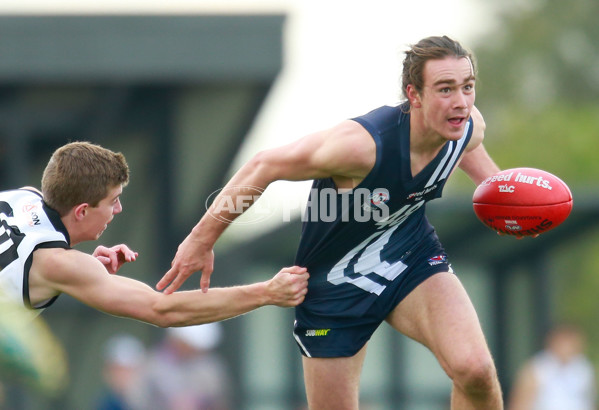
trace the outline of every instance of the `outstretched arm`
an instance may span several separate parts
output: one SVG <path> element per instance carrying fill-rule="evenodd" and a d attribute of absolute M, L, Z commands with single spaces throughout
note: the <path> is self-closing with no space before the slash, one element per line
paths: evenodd
<path fill-rule="evenodd" d="M 214 261 L 213 246 L 229 224 L 248 208 L 257 198 L 256 192 L 262 192 L 271 183 L 278 180 L 287 180 L 296 181 L 330 177 L 350 179 L 363 179 L 368 173 L 376 160 L 376 148 L 372 138 L 362 126 L 353 121 L 346 121 L 328 130 L 309 135 L 291 144 L 259 153 L 241 168 L 221 191 L 205 214 L 191 232 L 179 246 L 171 267 L 157 284 L 157 290 L 165 289 L 165 293 L 171 293 L 178 289 L 185 280 L 196 271 L 202 271 L 200 285 L 203 292 L 208 290 Z M 231 206 L 222 206 L 225 204 L 244 204 L 244 209 L 231 209 Z"/>
<path fill-rule="evenodd" d="M 107 275 L 105 267 L 93 256 L 74 250 L 40 249 L 36 251 L 32 277 L 34 286 L 68 294 L 89 306 L 112 315 L 135 319 L 162 327 L 181 326 L 219 321 L 237 316 L 267 305 L 286 307 L 295 306 L 302 302 L 307 291 L 307 283 L 308 275 L 305 268 L 294 267 L 284 268 L 271 279 L 266 281 L 247 285 L 214 289 L 208 293 L 204 293 L 199 290 L 179 292 L 169 295 L 158 292 L 142 282 L 126 277 L 115 275 Z M 44 266 L 52 266 L 52 269 L 44 269 Z"/>

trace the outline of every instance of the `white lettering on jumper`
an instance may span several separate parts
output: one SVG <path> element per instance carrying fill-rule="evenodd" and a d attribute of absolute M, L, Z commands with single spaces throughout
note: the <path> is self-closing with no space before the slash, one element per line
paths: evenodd
<path fill-rule="evenodd" d="M 349 283 L 368 292 L 380 295 L 387 286 L 367 277 L 368 274 L 373 274 L 392 282 L 407 266 L 401 260 L 391 263 L 381 260 L 380 254 L 383 248 L 388 242 L 391 236 L 399 226 L 412 214 L 424 205 L 424 200 L 406 205 L 388 217 L 376 223 L 379 229 L 346 254 L 328 273 L 327 280 L 334 285 Z M 353 277 L 346 276 L 344 271 L 349 268 L 359 275 Z M 354 256 L 360 254 L 356 261 Z"/>
<path fill-rule="evenodd" d="M 388 217 L 377 222 L 376 224 L 379 229 L 390 227 L 403 223 L 409 216 L 420 208 L 426 203 L 422 200 L 412 204 L 408 204 L 404 206 L 397 211 L 392 214 Z"/>
<path fill-rule="evenodd" d="M 434 185 L 426 187 L 424 190 L 417 192 L 409 194 L 407 198 L 408 200 L 413 198 L 416 200 L 421 200 L 423 196 L 437 189 L 438 185 L 436 182 Z"/>

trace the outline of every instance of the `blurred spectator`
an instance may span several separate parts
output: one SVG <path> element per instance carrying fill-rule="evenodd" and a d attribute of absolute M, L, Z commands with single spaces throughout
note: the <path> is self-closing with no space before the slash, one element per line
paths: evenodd
<path fill-rule="evenodd" d="M 101 395 L 96 407 L 97 410 L 125 410 L 142 409 L 135 404 L 136 390 L 139 385 L 140 374 L 143 369 L 145 358 L 145 348 L 141 341 L 135 337 L 130 335 L 116 335 L 109 339 L 105 346 L 104 365 L 103 370 L 104 390 Z"/>
<path fill-rule="evenodd" d="M 596 410 L 596 389 L 594 368 L 584 354 L 585 344 L 585 336 L 578 327 L 568 324 L 562 324 L 555 327 L 546 335 L 545 348 L 534 356 L 520 370 L 508 401 L 508 410 Z"/>
<path fill-rule="evenodd" d="M 168 328 L 163 342 L 154 350 L 149 353 L 143 376 L 141 395 L 136 402 L 144 409 L 177 410 L 224 410 L 229 409 L 229 394 L 230 380 L 227 367 L 225 363 L 215 350 L 221 341 L 222 329 L 220 322 L 202 325 L 174 328 Z"/>

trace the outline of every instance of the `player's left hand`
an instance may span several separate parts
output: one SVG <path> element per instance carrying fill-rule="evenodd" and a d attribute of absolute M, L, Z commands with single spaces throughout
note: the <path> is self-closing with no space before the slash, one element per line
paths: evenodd
<path fill-rule="evenodd" d="M 307 293 L 309 274 L 305 267 L 293 266 L 281 269 L 271 280 L 267 281 L 267 294 L 271 304 L 281 307 L 293 307 L 302 303 Z"/>
<path fill-rule="evenodd" d="M 120 245 L 116 245 L 110 248 L 103 246 L 98 246 L 95 250 L 92 255 L 98 259 L 105 267 L 110 274 L 115 274 L 121 267 L 125 263 L 135 261 L 139 253 L 132 251 L 127 245 L 121 244 Z"/>

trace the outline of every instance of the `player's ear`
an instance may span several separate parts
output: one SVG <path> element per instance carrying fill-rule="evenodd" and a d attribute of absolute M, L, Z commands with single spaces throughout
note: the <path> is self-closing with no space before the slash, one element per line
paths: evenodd
<path fill-rule="evenodd" d="M 79 221 L 83 219 L 87 214 L 87 209 L 88 211 L 89 204 L 85 203 L 84 203 L 77 205 L 74 209 L 74 215 L 76 220 Z"/>
<path fill-rule="evenodd" d="M 411 107 L 416 108 L 420 108 L 421 106 L 420 95 L 418 91 L 416 89 L 413 84 L 408 84 L 406 88 L 406 93 L 411 106 Z"/>

